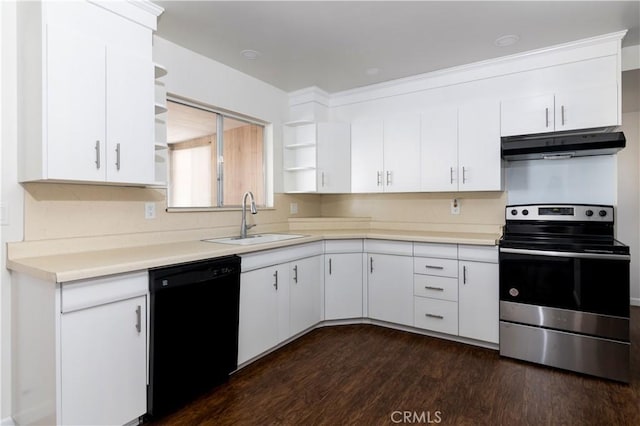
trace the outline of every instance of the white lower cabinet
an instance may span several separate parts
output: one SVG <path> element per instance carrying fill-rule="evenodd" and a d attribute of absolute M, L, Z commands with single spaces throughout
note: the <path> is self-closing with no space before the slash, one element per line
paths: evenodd
<path fill-rule="evenodd" d="M 324 307 L 326 320 L 361 318 L 363 314 L 363 260 L 362 256 L 363 244 L 362 240 L 340 240 L 336 241 L 326 241 L 325 246 L 324 272 L 325 282 L 325 302 Z"/>
<path fill-rule="evenodd" d="M 412 326 L 414 322 L 413 283 L 413 269 L 412 244 L 399 242 L 366 241 L 368 255 L 367 259 L 368 297 L 368 313 L 370 318 L 399 324 Z M 397 253 L 395 254 L 384 254 L 375 252 L 369 248 L 386 253 Z"/>
<path fill-rule="evenodd" d="M 92 279 L 55 283 L 18 273 L 14 274 L 12 333 L 14 337 L 12 356 L 19 361 L 13 370 L 13 417 L 18 424 L 111 425 L 130 423 L 147 412 L 147 319 L 148 275 L 147 270 Z"/>
<path fill-rule="evenodd" d="M 290 335 L 293 336 L 313 326 L 321 321 L 321 308 L 320 304 L 322 280 L 322 256 L 319 255 L 294 261 L 289 264 L 290 280 Z"/>
<path fill-rule="evenodd" d="M 134 298 L 110 303 L 76 311 L 62 314 L 61 319 L 61 423 L 65 425 L 107 424 L 111 425 L 124 424 L 144 414 L 146 410 L 147 359 L 146 354 L 146 314 L 147 300 L 146 295 Z"/>
<path fill-rule="evenodd" d="M 499 267 L 497 262 L 498 252 L 497 247 L 477 247 L 460 245 L 459 278 L 459 336 L 494 343 L 499 343 Z M 468 260 L 461 260 L 466 258 L 480 260 L 482 261 Z"/>
<path fill-rule="evenodd" d="M 238 364 L 241 364 L 278 344 L 289 336 L 289 272 L 288 265 L 283 264 L 241 273 L 239 327 Z"/>
<path fill-rule="evenodd" d="M 321 313 L 322 285 L 323 280 L 322 267 L 322 242 L 307 244 L 243 255 L 240 292 L 238 364 L 242 364 L 273 348 L 282 342 L 320 322 L 322 318 Z"/>

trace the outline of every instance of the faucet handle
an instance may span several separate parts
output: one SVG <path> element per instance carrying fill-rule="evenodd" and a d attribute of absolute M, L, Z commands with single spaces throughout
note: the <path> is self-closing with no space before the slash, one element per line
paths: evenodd
<path fill-rule="evenodd" d="M 249 224 L 245 225 L 246 227 L 246 229 L 250 229 L 256 226 L 256 224 Z"/>

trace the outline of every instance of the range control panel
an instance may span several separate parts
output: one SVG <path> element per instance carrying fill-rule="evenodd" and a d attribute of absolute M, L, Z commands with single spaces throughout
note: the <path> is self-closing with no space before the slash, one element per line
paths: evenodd
<path fill-rule="evenodd" d="M 516 205 L 506 206 L 506 220 L 569 221 L 583 221 L 610 222 L 614 222 L 614 210 L 613 206 L 601 205 L 568 205 L 564 204 L 560 205 L 552 205 L 532 204 L 530 205 Z"/>

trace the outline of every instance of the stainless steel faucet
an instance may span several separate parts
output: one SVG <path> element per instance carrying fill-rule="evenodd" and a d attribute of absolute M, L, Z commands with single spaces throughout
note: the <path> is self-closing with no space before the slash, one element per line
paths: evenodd
<path fill-rule="evenodd" d="M 257 214 L 257 210 L 254 196 L 252 192 L 249 191 L 244 193 L 242 204 L 242 218 L 241 225 L 240 238 L 247 238 L 247 230 L 257 225 L 254 224 L 248 225 L 246 222 L 246 205 L 247 197 L 250 197 L 250 206 L 251 214 Z"/>

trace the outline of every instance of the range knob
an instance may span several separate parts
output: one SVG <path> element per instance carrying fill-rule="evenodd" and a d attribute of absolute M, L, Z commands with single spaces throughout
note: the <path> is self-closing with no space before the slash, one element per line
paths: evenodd
<path fill-rule="evenodd" d="M 524 209 L 522 212 L 523 215 L 526 216 L 530 213 L 529 212 L 527 209 Z"/>
<path fill-rule="evenodd" d="M 593 216 L 594 212 L 590 209 L 588 211 L 587 209 L 585 213 L 587 217 L 589 217 Z"/>
<path fill-rule="evenodd" d="M 600 210 L 599 212 L 599 216 L 601 217 L 605 217 L 607 214 L 606 210 Z"/>
<path fill-rule="evenodd" d="M 511 215 L 513 216 L 517 215 L 517 211 L 516 209 L 512 209 L 511 211 Z"/>

